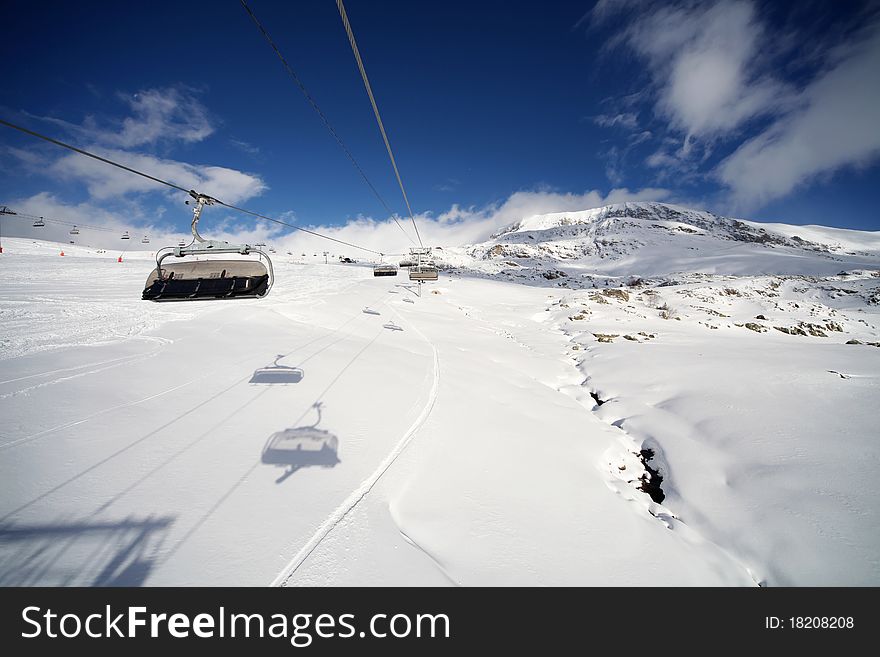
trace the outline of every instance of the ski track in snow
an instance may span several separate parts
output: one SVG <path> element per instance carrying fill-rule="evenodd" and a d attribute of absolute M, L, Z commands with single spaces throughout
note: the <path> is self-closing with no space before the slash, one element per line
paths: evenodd
<path fill-rule="evenodd" d="M 416 327 L 410 322 L 406 322 L 415 333 L 431 347 L 432 352 L 433 370 L 432 385 L 426 402 L 420 414 L 387 456 L 363 483 L 340 505 L 333 511 L 310 539 L 271 583 L 272 587 L 285 587 L 301 566 L 334 528 L 362 501 L 403 452 L 429 417 L 436 401 L 440 380 L 440 366 L 439 355 L 435 345 Z M 399 320 L 404 321 L 396 310 L 392 310 Z"/>

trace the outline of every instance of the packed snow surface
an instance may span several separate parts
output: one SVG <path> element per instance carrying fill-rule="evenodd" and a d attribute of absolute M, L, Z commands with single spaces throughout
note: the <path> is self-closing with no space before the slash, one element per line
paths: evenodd
<path fill-rule="evenodd" d="M 0 585 L 880 585 L 877 408 L 880 397 L 880 241 L 875 233 L 743 222 L 660 204 L 628 204 L 596 210 L 529 217 L 481 245 L 437 250 L 442 280 L 418 290 L 405 276 L 374 278 L 369 267 L 277 254 L 277 284 L 267 299 L 163 304 L 139 300 L 153 255 L 101 253 L 87 247 L 4 238 L 0 267 Z"/>

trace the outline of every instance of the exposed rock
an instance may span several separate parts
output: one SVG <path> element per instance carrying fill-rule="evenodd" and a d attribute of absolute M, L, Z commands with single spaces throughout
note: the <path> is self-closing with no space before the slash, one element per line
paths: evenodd
<path fill-rule="evenodd" d="M 760 314 L 756 316 L 755 319 L 762 320 L 766 321 L 768 319 L 762 314 Z"/>
<path fill-rule="evenodd" d="M 616 298 L 624 302 L 628 302 L 630 297 L 628 292 L 624 290 L 620 289 L 612 288 L 602 290 L 602 294 L 607 297 Z"/>
<path fill-rule="evenodd" d="M 774 329 L 787 334 L 794 335 L 799 335 L 806 336 L 807 334 L 804 330 L 798 327 L 783 327 L 773 326 Z"/>
<path fill-rule="evenodd" d="M 615 338 L 619 337 L 619 334 L 612 334 L 592 333 L 597 338 L 597 342 L 612 343 Z"/>
<path fill-rule="evenodd" d="M 638 338 L 632 335 L 627 334 L 623 336 L 624 339 L 632 341 L 639 342 Z"/>
<path fill-rule="evenodd" d="M 655 503 L 662 503 L 665 498 L 665 494 L 661 487 L 663 476 L 655 469 L 648 464 L 655 457 L 655 453 L 652 449 L 646 448 L 641 450 L 637 455 L 645 469 L 645 473 L 640 477 L 638 489 L 648 494 Z"/>

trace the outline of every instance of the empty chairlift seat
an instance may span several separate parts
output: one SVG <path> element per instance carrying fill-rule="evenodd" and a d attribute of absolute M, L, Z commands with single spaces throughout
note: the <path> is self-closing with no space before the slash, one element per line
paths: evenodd
<path fill-rule="evenodd" d="M 414 265 L 409 270 L 409 280 L 414 281 L 437 281 L 439 277 L 439 271 L 437 267 L 433 265 Z"/>
<path fill-rule="evenodd" d="M 165 263 L 153 270 L 147 280 L 143 295 L 143 300 L 164 301 L 204 299 L 257 298 L 265 296 L 270 289 L 270 273 L 260 261 L 232 260 L 203 260 Z"/>
<path fill-rule="evenodd" d="M 381 264 L 373 267 L 373 273 L 374 277 L 387 276 L 397 276 L 398 272 L 397 266 L 390 264 Z"/>
<path fill-rule="evenodd" d="M 267 254 L 259 249 L 246 244 L 233 244 L 223 241 L 206 240 L 198 234 L 197 226 L 203 207 L 217 203 L 216 199 L 191 191 L 190 195 L 196 200 L 191 227 L 194 241 L 188 246 L 166 247 L 158 251 L 156 266 L 147 278 L 141 299 L 153 301 L 183 301 L 217 299 L 260 298 L 268 294 L 274 282 L 273 266 Z M 236 254 L 244 257 L 240 259 L 213 259 L 213 255 Z M 259 260 L 244 258 L 248 256 L 259 256 Z M 148 235 L 141 241 L 148 242 Z"/>

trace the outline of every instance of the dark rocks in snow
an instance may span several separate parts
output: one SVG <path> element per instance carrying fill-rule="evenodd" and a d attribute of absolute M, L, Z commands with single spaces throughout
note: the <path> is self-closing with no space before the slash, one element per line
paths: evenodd
<path fill-rule="evenodd" d="M 603 290 L 601 294 L 607 297 L 612 297 L 624 302 L 628 302 L 630 298 L 628 292 L 622 289 L 610 288 Z"/>
<path fill-rule="evenodd" d="M 768 319 L 762 314 L 760 314 L 756 316 L 755 319 L 762 320 L 766 321 Z"/>
<path fill-rule="evenodd" d="M 560 270 L 549 270 L 541 273 L 542 277 L 548 280 L 552 280 L 557 279 L 563 277 L 567 277 L 566 273 Z"/>
<path fill-rule="evenodd" d="M 665 494 L 661 487 L 663 476 L 655 469 L 650 466 L 649 462 L 654 458 L 655 454 L 654 450 L 649 448 L 643 448 L 638 454 L 640 460 L 646 472 L 641 476 L 638 489 L 648 494 L 655 503 L 662 503 L 665 499 Z"/>
<path fill-rule="evenodd" d="M 761 333 L 766 332 L 767 328 L 760 324 L 752 322 L 748 322 L 744 324 L 744 327 L 750 330 Z"/>

